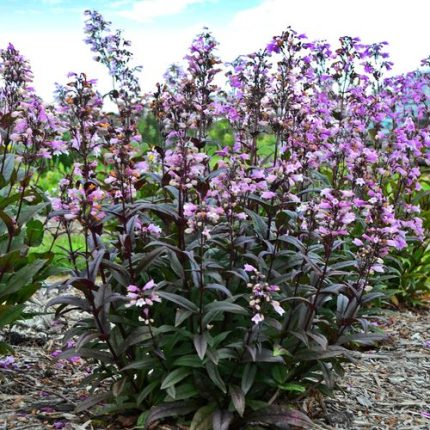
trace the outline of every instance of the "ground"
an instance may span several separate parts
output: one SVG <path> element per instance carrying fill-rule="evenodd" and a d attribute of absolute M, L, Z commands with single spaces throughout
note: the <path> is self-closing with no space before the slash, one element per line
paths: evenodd
<path fill-rule="evenodd" d="M 344 379 L 339 383 L 343 391 L 337 392 L 334 398 L 325 400 L 326 411 L 318 421 L 321 425 L 320 429 L 352 429 L 356 430 L 391 429 L 395 430 L 418 429 L 430 429 L 430 312 L 388 312 L 384 329 L 389 335 L 388 341 L 383 344 L 380 349 L 363 352 L 357 365 L 348 365 Z"/>
<path fill-rule="evenodd" d="M 390 337 L 379 348 L 361 352 L 357 364 L 347 365 L 345 378 L 339 381 L 341 390 L 337 391 L 334 397 L 325 399 L 307 398 L 301 406 L 309 413 L 315 422 L 315 429 L 351 429 L 355 430 L 392 429 L 430 429 L 430 313 L 426 311 L 386 311 L 383 327 Z M 13 364 L 0 360 L 0 430 L 47 430 L 51 429 L 80 430 L 103 429 L 108 430 L 134 428 L 135 417 L 118 417 L 115 421 L 75 412 L 75 407 L 87 394 L 86 388 L 81 383 L 91 370 L 86 363 L 77 358 L 58 361 L 56 352 L 60 346 L 60 337 L 65 327 L 60 323 L 53 324 L 52 316 L 39 316 L 16 327 L 8 336 L 16 351 Z M 43 289 L 34 299 L 34 310 L 42 310 L 50 293 Z M 168 428 L 158 425 L 158 429 Z"/>

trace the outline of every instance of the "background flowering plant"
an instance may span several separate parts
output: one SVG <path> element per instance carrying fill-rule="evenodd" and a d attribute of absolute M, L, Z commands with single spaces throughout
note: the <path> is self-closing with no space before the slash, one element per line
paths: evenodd
<path fill-rule="evenodd" d="M 31 86 L 32 74 L 29 64 L 13 45 L 9 44 L 6 48 L 0 50 L 0 328 L 9 325 L 24 316 L 25 303 L 49 275 L 56 271 L 48 265 L 54 257 L 50 249 L 45 252 L 37 252 L 37 248 L 42 242 L 46 225 L 46 216 L 50 206 L 49 199 L 38 186 L 39 177 L 46 171 L 47 161 L 54 157 L 58 151 L 64 150 L 65 146 L 59 139 L 61 135 L 61 124 L 51 110 L 45 107 Z M 10 348 L 5 342 L 0 342 L 0 355 Z"/>
<path fill-rule="evenodd" d="M 384 286 L 393 276 L 385 265 L 391 253 L 406 248 L 409 240 L 423 240 L 423 227 L 415 197 L 420 187 L 420 165 L 428 162 L 428 75 L 419 71 L 403 76 L 384 79 L 383 73 L 391 68 L 384 44 L 364 45 L 356 38 L 343 37 L 335 51 L 326 42 L 311 42 L 291 29 L 272 39 L 263 50 L 239 58 L 226 66 L 227 85 L 219 87 L 221 63 L 216 54 L 217 42 L 206 29 L 193 42 L 186 59 L 187 68 L 172 67 L 153 93 L 142 98 L 128 41 L 97 13 L 88 11 L 85 30 L 96 60 L 107 66 L 116 87 L 106 95 L 98 94 L 95 82 L 82 73 L 70 73 L 68 84 L 58 87 L 54 132 L 63 134 L 33 147 L 49 155 L 51 151 L 72 154 L 73 161 L 52 200 L 51 221 L 68 237 L 71 275 L 67 282 L 81 293 L 53 298 L 59 316 L 73 308 L 82 311 L 82 319 L 67 333 L 66 340 L 73 339 L 73 346 L 62 354 L 92 359 L 97 366 L 91 378 L 95 394 L 82 407 L 103 403 L 106 411 L 130 409 L 142 411 L 139 423 L 146 428 L 158 420 L 179 416 L 191 422 L 191 429 L 229 429 L 259 423 L 281 428 L 311 426 L 308 416 L 284 405 L 315 390 L 328 394 L 342 370 L 342 363 L 353 359 L 351 348 L 384 338 L 371 321 L 370 303 L 384 296 Z M 23 143 L 32 135 L 20 121 L 12 139 Z M 106 96 L 117 105 L 117 115 L 102 111 Z M 37 129 L 51 134 L 49 117 L 39 118 Z M 143 142 L 137 128 L 142 116 L 148 119 Z M 81 235 L 83 247 L 75 248 L 70 237 Z"/>

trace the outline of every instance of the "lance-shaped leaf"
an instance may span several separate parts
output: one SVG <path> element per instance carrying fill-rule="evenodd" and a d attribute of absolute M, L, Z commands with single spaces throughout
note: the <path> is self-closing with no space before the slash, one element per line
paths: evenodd
<path fill-rule="evenodd" d="M 194 346 L 198 355 L 202 361 L 206 353 L 208 342 L 207 343 L 207 338 L 205 333 L 201 334 L 199 334 L 195 335 L 193 340 Z"/>
<path fill-rule="evenodd" d="M 234 407 L 240 416 L 242 417 L 245 411 L 245 395 L 241 388 L 235 385 L 230 385 L 229 387 L 229 391 L 232 402 L 234 406 Z"/>
<path fill-rule="evenodd" d="M 241 381 L 241 388 L 244 393 L 248 393 L 254 382 L 257 370 L 257 366 L 251 363 L 247 363 L 244 368 Z"/>
<path fill-rule="evenodd" d="M 209 405 L 206 405 L 198 409 L 194 415 L 190 425 L 190 430 L 209 430 L 212 426 L 213 413 L 216 407 L 213 403 Z"/>
<path fill-rule="evenodd" d="M 271 425 L 280 430 L 290 430 L 292 426 L 301 429 L 312 429 L 313 424 L 309 417 L 300 411 L 288 409 L 282 406 L 269 406 L 256 412 L 255 412 L 248 417 L 246 421 L 253 424 L 266 424 Z"/>
<path fill-rule="evenodd" d="M 188 414 L 196 410 L 199 406 L 198 402 L 191 400 L 183 400 L 177 401 L 169 402 L 158 405 L 151 408 L 148 414 L 144 423 L 144 429 L 147 430 L 153 422 L 158 421 L 164 418 L 170 417 L 183 416 Z"/>
<path fill-rule="evenodd" d="M 230 411 L 226 410 L 221 410 L 219 409 L 214 412 L 213 417 L 212 424 L 213 430 L 228 430 L 230 429 L 230 425 L 232 422 L 234 418 L 233 414 Z"/>
<path fill-rule="evenodd" d="M 83 311 L 89 312 L 91 309 L 88 302 L 84 299 L 80 297 L 68 295 L 63 296 L 55 297 L 48 301 L 47 305 L 46 303 L 46 308 L 56 305 L 61 304 L 74 306 Z"/>
<path fill-rule="evenodd" d="M 191 370 L 187 368 L 180 368 L 174 370 L 167 375 L 164 379 L 161 385 L 161 389 L 166 389 L 176 384 L 181 381 L 187 377 L 191 374 Z"/>
<path fill-rule="evenodd" d="M 176 304 L 182 308 L 191 312 L 193 312 L 197 313 L 200 309 L 194 303 L 184 297 L 177 294 L 172 293 L 158 290 L 157 293 L 160 297 Z"/>

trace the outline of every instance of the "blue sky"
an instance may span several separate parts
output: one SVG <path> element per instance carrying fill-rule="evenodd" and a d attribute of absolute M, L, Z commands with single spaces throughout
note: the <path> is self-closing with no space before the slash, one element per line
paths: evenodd
<path fill-rule="evenodd" d="M 95 9 L 104 14 L 112 20 L 121 28 L 135 29 L 143 22 L 147 28 L 155 27 L 181 27 L 193 24 L 198 21 L 209 23 L 223 23 L 239 11 L 256 6 L 262 1 L 258 0 L 139 0 L 89 0 L 0 0 L 0 20 L 2 27 L 1 31 L 18 30 L 25 31 L 30 30 L 39 31 L 48 27 L 53 30 L 74 30 L 82 24 L 82 12 L 86 9 Z M 140 16 L 133 12 L 143 10 Z M 143 4 L 148 6 L 142 10 Z M 143 14 L 146 10 L 146 19 Z"/>
<path fill-rule="evenodd" d="M 195 34 L 204 26 L 208 26 L 220 42 L 219 53 L 224 61 L 229 61 L 238 55 L 250 52 L 264 46 L 274 34 L 278 34 L 289 25 L 313 39 L 326 39 L 333 43 L 342 35 L 360 36 L 365 42 L 389 41 L 392 58 L 396 65 L 395 72 L 405 72 L 418 66 L 421 59 L 430 54 L 430 27 L 427 20 L 430 15 L 430 2 L 425 0 L 194 0 L 0 0 L 0 48 L 10 41 L 31 61 L 35 75 L 35 87 L 45 99 L 50 99 L 55 81 L 63 82 L 68 71 L 85 71 L 92 77 L 99 78 L 101 87 L 109 85 L 109 80 L 103 68 L 92 61 L 92 55 L 83 42 L 83 10 L 96 9 L 113 22 L 115 28 L 123 29 L 127 38 L 132 39 L 136 62 L 144 67 L 141 78 L 143 87 L 149 91 L 170 63 L 180 61 Z"/>

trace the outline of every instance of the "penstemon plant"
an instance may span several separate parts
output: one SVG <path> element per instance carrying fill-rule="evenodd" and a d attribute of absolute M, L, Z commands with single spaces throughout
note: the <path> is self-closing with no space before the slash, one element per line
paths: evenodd
<path fill-rule="evenodd" d="M 181 416 L 195 429 L 229 429 L 261 424 L 282 428 L 312 426 L 308 416 L 289 407 L 293 400 L 315 389 L 327 394 L 335 385 L 335 377 L 342 373 L 342 363 L 352 359 L 351 348 L 384 338 L 369 321 L 369 304 L 384 296 L 383 286 L 392 275 L 384 272 L 387 255 L 407 246 L 407 239 L 422 240 L 422 223 L 412 198 L 419 188 L 419 164 L 428 160 L 427 76 L 420 72 L 384 79 L 383 73 L 392 67 L 382 44 L 364 45 L 356 38 L 344 37 L 335 51 L 326 42 L 311 42 L 291 29 L 274 38 L 263 50 L 239 58 L 227 66 L 225 88 L 215 85 L 221 70 L 214 37 L 205 29 L 192 43 L 183 70 L 174 65 L 153 94 L 142 98 L 128 41 L 96 12 L 87 12 L 86 35 L 97 60 L 108 67 L 115 88 L 104 97 L 97 93 L 96 83 L 84 74 L 70 74 L 71 82 L 59 88 L 57 113 L 72 139 L 63 142 L 74 155 L 75 163 L 62 183 L 51 214 L 68 235 L 76 231 L 84 237 L 85 249 L 69 249 L 74 268 L 69 284 L 81 293 L 52 299 L 60 315 L 73 308 L 85 314 L 65 336 L 75 340 L 75 347 L 64 353 L 92 359 L 96 366 L 91 377 L 95 395 L 82 404 L 84 408 L 103 402 L 107 411 L 131 409 L 143 411 L 138 421 L 145 429 L 162 419 Z M 150 117 L 156 128 L 156 141 L 142 142 L 137 128 L 142 115 Z M 228 123 L 234 143 L 225 146 L 213 139 L 212 128 Z M 106 96 L 118 106 L 117 114 L 107 114 L 101 109 Z"/>
<path fill-rule="evenodd" d="M 9 44 L 6 48 L 0 50 L 0 328 L 10 325 L 19 319 L 25 317 L 26 302 L 53 271 L 50 265 L 53 257 L 52 248 L 46 252 L 37 252 L 36 247 L 41 244 L 47 224 L 47 215 L 50 205 L 49 199 L 38 186 L 38 180 L 47 169 L 47 162 L 67 147 L 61 140 L 62 125 L 51 110 L 45 107 L 31 86 L 32 74 L 29 64 L 13 45 Z M 0 345 L 0 355 L 11 349 L 4 340 Z"/>

